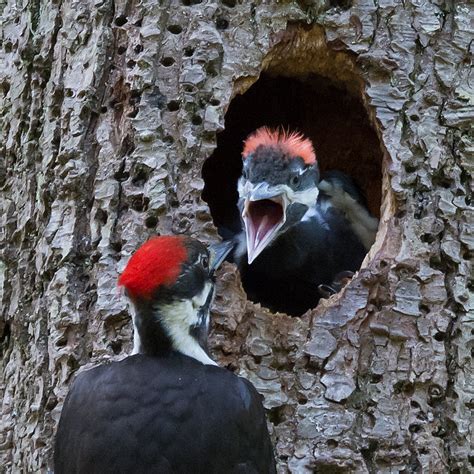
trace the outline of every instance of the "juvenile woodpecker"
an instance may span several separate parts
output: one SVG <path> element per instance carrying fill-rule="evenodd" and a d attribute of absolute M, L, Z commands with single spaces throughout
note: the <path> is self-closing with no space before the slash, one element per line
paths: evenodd
<path fill-rule="evenodd" d="M 208 250 L 197 240 L 184 237 L 167 236 L 150 239 L 133 255 L 118 282 L 124 287 L 131 303 L 134 328 L 134 354 L 119 362 L 111 362 L 81 373 L 75 380 L 65 401 L 58 428 L 55 447 L 55 474 L 158 473 L 275 473 L 275 465 L 261 398 L 251 383 L 216 365 L 207 353 L 207 336 L 209 324 L 209 308 L 213 295 L 214 281 L 213 272 L 225 257 L 228 245 L 211 262 Z"/>
<path fill-rule="evenodd" d="M 233 239 L 236 246 L 233 257 L 240 269 L 244 287 L 250 299 L 259 302 L 273 310 L 299 315 L 317 304 L 321 294 L 339 286 L 343 276 L 358 269 L 374 240 L 379 221 L 369 213 L 362 194 L 349 176 L 337 171 L 327 173 L 321 181 L 315 153 L 311 141 L 299 133 L 274 130 L 263 127 L 251 134 L 244 143 L 242 175 L 238 182 L 239 199 L 238 204 L 244 228 Z"/>

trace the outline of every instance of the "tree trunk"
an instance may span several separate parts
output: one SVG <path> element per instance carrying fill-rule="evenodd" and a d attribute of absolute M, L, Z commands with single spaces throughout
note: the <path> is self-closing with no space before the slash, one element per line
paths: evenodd
<path fill-rule="evenodd" d="M 340 292 L 300 318 L 273 313 L 247 300 L 234 265 L 226 264 L 220 273 L 214 314 L 213 353 L 220 363 L 250 379 L 264 396 L 280 472 L 466 472 L 474 470 L 472 409 L 474 405 L 473 341 L 474 326 L 469 263 L 473 248 L 473 212 L 470 202 L 473 144 L 467 132 L 474 116 L 469 61 L 473 38 L 468 0 L 326 0 L 273 2 L 229 0 L 31 1 L 1 1 L 0 104 L 1 258 L 0 263 L 2 408 L 0 438 L 0 464 L 6 472 L 40 472 L 51 468 L 54 432 L 69 384 L 78 368 L 124 357 L 131 348 L 131 326 L 125 303 L 116 290 L 116 280 L 132 251 L 155 233 L 189 233 L 207 242 L 218 238 L 211 215 L 218 221 L 219 178 L 223 195 L 232 200 L 225 168 L 212 171 L 206 185 L 208 206 L 201 198 L 203 164 L 212 154 L 229 147 L 237 157 L 244 127 L 233 133 L 226 111 L 246 120 L 245 109 L 236 105 L 244 95 L 264 72 L 269 81 L 288 79 L 332 87 L 331 97 L 359 104 L 370 132 L 358 149 L 359 157 L 348 151 L 363 132 L 345 133 L 345 145 L 329 131 L 315 140 L 327 138 L 331 166 L 337 168 L 340 146 L 348 150 L 339 164 L 357 174 L 375 213 L 380 206 L 381 223 L 376 242 L 356 277 Z M 345 113 L 325 121 L 335 130 L 344 125 Z M 302 124 L 311 127 L 313 115 L 298 118 Z M 323 144 L 315 149 L 324 168 Z M 292 108 L 304 110 L 305 95 Z"/>

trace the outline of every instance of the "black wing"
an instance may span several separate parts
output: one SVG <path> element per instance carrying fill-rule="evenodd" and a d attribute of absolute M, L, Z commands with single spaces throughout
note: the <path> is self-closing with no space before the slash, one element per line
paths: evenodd
<path fill-rule="evenodd" d="M 58 429 L 55 451 L 55 473 L 217 473 L 223 472 L 260 473 L 275 473 L 273 457 L 262 405 L 258 394 L 251 385 L 226 370 L 212 366 L 206 366 L 186 356 L 175 354 L 165 358 L 156 358 L 139 355 L 85 372 L 77 377 L 66 400 Z"/>

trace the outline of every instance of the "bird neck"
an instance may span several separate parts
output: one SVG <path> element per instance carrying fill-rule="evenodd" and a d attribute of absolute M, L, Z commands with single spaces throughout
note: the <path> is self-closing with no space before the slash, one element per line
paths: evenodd
<path fill-rule="evenodd" d="M 194 307 L 192 300 L 184 300 L 161 305 L 143 304 L 135 305 L 131 310 L 134 328 L 134 345 L 132 354 L 139 353 L 154 356 L 163 356 L 175 351 L 193 358 L 207 365 L 218 365 L 207 355 L 207 339 L 209 315 L 209 307 Z"/>

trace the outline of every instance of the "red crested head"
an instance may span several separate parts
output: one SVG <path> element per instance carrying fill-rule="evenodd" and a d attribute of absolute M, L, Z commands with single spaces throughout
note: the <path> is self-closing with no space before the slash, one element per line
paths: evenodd
<path fill-rule="evenodd" d="M 242 155 L 244 159 L 250 154 L 254 152 L 259 146 L 270 147 L 276 147 L 280 148 L 285 152 L 292 157 L 301 157 L 306 164 L 314 164 L 316 161 L 316 155 L 311 141 L 298 132 L 288 132 L 282 129 L 277 129 L 273 130 L 267 127 L 261 127 L 247 137 L 244 143 L 244 149 Z"/>
<path fill-rule="evenodd" d="M 132 298 L 143 298 L 148 299 L 152 297 L 154 291 L 163 285 L 171 285 L 175 283 L 180 273 L 183 264 L 188 257 L 188 253 L 185 243 L 185 237 L 179 236 L 161 236 L 152 238 L 142 245 L 131 257 L 124 271 L 121 275 L 118 282 L 119 286 L 124 286 Z"/>

